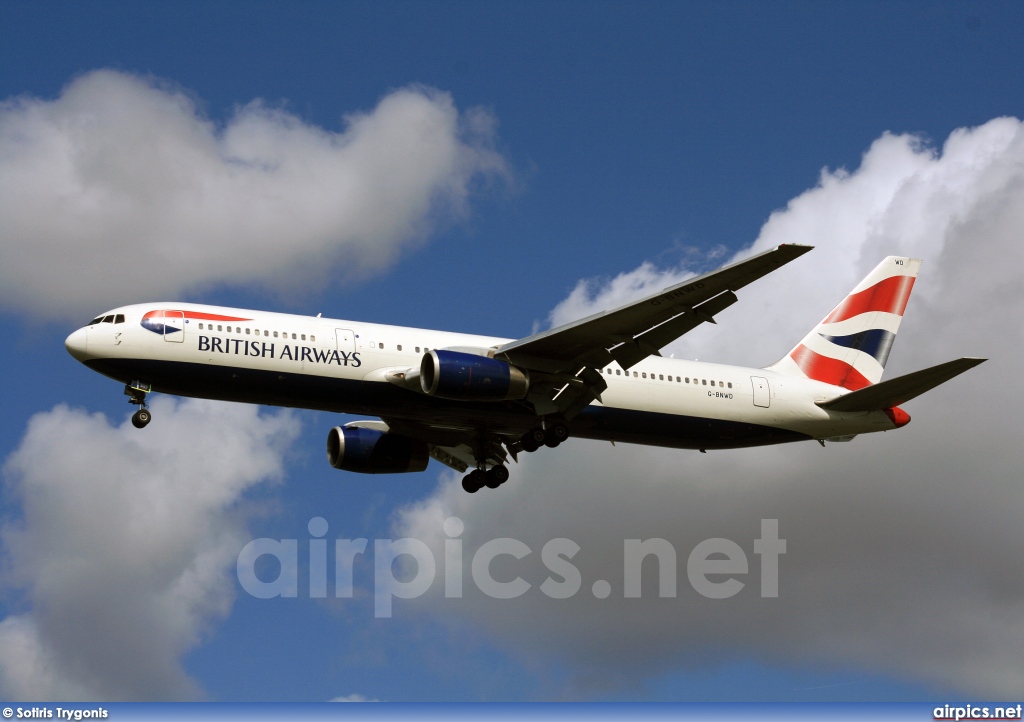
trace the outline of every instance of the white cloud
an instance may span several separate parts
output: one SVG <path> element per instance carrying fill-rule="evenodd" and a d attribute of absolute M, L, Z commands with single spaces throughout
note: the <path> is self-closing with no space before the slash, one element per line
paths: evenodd
<path fill-rule="evenodd" d="M 5 553 L 5 586 L 22 594 L 25 610 L 0 621 L 0 694 L 23 700 L 122 700 L 195 699 L 203 692 L 181 667 L 181 655 L 198 644 L 210 624 L 228 614 L 234 596 L 234 559 L 246 540 L 245 515 L 236 505 L 245 490 L 282 474 L 282 455 L 298 431 L 298 422 L 290 413 L 260 414 L 255 406 L 162 398 L 153 400 L 154 421 L 142 434 L 126 420 L 114 427 L 105 417 L 61 406 L 34 416 L 18 449 L 7 460 L 4 470 L 8 493 L 21 504 L 23 518 L 6 523 L 0 531 Z"/>
<path fill-rule="evenodd" d="M 985 696 L 1011 696 L 1023 688 L 1024 588 L 1019 556 L 1024 536 L 1018 408 L 1024 400 L 1024 379 L 1016 369 L 1024 350 L 1024 243 L 1024 127 L 1013 118 L 954 132 L 939 151 L 910 136 L 883 135 L 868 149 L 858 170 L 822 172 L 820 183 L 771 216 L 748 255 L 785 242 L 816 245 L 818 249 L 740 293 L 740 303 L 667 350 L 682 356 L 761 366 L 782 356 L 879 260 L 887 254 L 912 254 L 926 259 L 889 364 L 889 377 L 963 355 L 991 356 L 990 362 L 905 406 L 915 420 L 900 431 L 861 437 L 848 444 L 805 444 L 705 454 L 572 440 L 554 452 L 545 449 L 526 457 L 503 488 L 467 496 L 449 476 L 432 497 L 403 511 L 394 533 L 422 538 L 443 558 L 441 522 L 451 514 L 464 520 L 466 559 L 486 540 L 507 535 L 529 544 L 534 554 L 517 562 L 508 557 L 494 570 L 505 582 L 519 574 L 535 587 L 518 600 L 495 600 L 468 593 L 463 600 L 428 598 L 406 602 L 395 614 L 426 612 L 489 631 L 501 644 L 532 659 L 565 664 L 578 673 L 580 696 L 599 694 L 615 684 L 634 686 L 669 670 L 712 667 L 721 662 L 757 660 L 763 664 L 879 673 Z M 699 540 L 721 536 L 741 544 L 752 563 L 745 590 L 730 600 L 707 600 L 689 588 L 685 558 Z M 623 541 L 658 537 L 671 541 L 679 555 L 679 598 L 657 599 L 655 564 L 645 567 L 644 599 L 623 599 Z M 606 284 L 583 284 L 552 314 L 555 322 L 586 314 L 683 278 L 688 269 L 660 270 L 647 264 Z M 549 574 L 538 561 L 542 544 L 558 536 L 574 540 L 582 549 L 573 560 L 582 573 L 583 588 L 569 600 L 550 600 L 536 588 Z M 752 552 L 762 519 L 775 518 L 789 547 L 781 562 L 779 599 L 760 599 L 758 559 Z M 597 600 L 590 587 L 598 578 L 612 582 L 612 596 Z"/>
<path fill-rule="evenodd" d="M 75 80 L 53 101 L 23 96 L 0 103 L 0 215 L 4 220 L 4 243 L 0 245 L 0 303 L 38 314 L 61 316 L 147 298 L 165 298 L 210 283 L 263 283 L 279 289 L 302 289 L 325 281 L 332 274 L 348 279 L 385 267 L 408 245 L 422 241 L 434 223 L 463 214 L 473 184 L 505 174 L 504 159 L 493 150 L 494 119 L 478 108 L 460 115 L 448 94 L 424 87 L 401 88 L 385 96 L 371 112 L 347 115 L 344 132 L 331 132 L 255 100 L 242 108 L 221 128 L 205 117 L 189 94 L 162 83 L 114 71 L 94 71 Z"/>
<path fill-rule="evenodd" d="M 367 697 L 358 693 L 354 693 L 345 696 L 341 696 L 331 699 L 330 702 L 350 703 L 369 702 L 378 702 L 379 700 Z"/>

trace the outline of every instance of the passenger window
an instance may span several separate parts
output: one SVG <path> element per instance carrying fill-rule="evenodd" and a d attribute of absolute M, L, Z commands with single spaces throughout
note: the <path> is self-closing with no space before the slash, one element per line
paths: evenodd
<path fill-rule="evenodd" d="M 222 325 L 218 325 L 217 328 L 218 331 L 222 331 L 223 329 Z"/>
<path fill-rule="evenodd" d="M 384 348 L 384 344 L 378 344 L 379 349 L 383 350 Z"/>
<path fill-rule="evenodd" d="M 621 375 L 621 370 L 618 370 L 618 368 L 615 372 L 616 375 Z"/>
<path fill-rule="evenodd" d="M 198 326 L 199 330 L 203 330 L 204 328 L 204 326 L 202 322 L 200 322 Z"/>
<path fill-rule="evenodd" d="M 276 338 L 280 337 L 278 335 L 279 332 L 278 331 L 274 331 L 273 333 L 273 337 Z"/>
<path fill-rule="evenodd" d="M 646 372 L 642 372 L 641 377 L 645 379 L 647 378 L 647 376 Z"/>
<path fill-rule="evenodd" d="M 719 381 L 718 384 L 720 388 L 724 388 L 724 383 L 721 381 Z"/>
<path fill-rule="evenodd" d="M 314 342 L 315 342 L 315 336 L 311 335 L 310 338 L 311 341 Z"/>
<path fill-rule="evenodd" d="M 660 374 L 659 375 L 659 380 L 664 380 L 664 376 Z"/>
<path fill-rule="evenodd" d="M 702 380 L 702 384 L 705 385 L 707 385 L 707 380 Z"/>
<path fill-rule="evenodd" d="M 126 317 L 122 314 L 117 314 L 114 322 L 115 324 L 119 324 L 124 323 Z"/>
<path fill-rule="evenodd" d="M 400 351 L 402 351 L 402 345 L 400 344 L 397 345 L 397 350 Z"/>
<path fill-rule="evenodd" d="M 733 387 L 732 382 L 728 382 L 728 388 L 732 389 L 731 388 Z"/>
<path fill-rule="evenodd" d="M 420 353 L 420 347 L 415 347 L 415 351 L 416 353 Z"/>
<path fill-rule="evenodd" d="M 306 336 L 305 334 L 301 334 L 301 340 L 305 341 L 306 340 Z"/>
<path fill-rule="evenodd" d="M 245 331 L 246 335 L 251 335 L 251 330 L 250 328 L 246 328 Z"/>
<path fill-rule="evenodd" d="M 638 372 L 634 371 L 633 373 L 633 377 L 636 378 L 638 377 Z"/>

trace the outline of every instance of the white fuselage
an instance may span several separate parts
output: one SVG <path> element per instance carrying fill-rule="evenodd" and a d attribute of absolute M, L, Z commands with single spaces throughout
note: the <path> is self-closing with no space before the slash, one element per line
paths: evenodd
<path fill-rule="evenodd" d="M 417 369 L 426 350 L 454 347 L 492 348 L 507 343 L 510 339 L 185 303 L 154 303 L 117 308 L 70 335 L 66 344 L 71 355 L 92 368 L 125 383 L 139 380 L 152 385 L 153 390 L 188 396 L 316 409 L 471 428 L 478 424 L 503 433 L 526 431 L 536 420 L 522 402 L 454 402 L 433 398 L 388 382 L 388 372 Z M 815 404 L 845 393 L 844 389 L 821 382 L 759 369 L 651 356 L 626 371 L 614 363 L 601 370 L 609 388 L 571 423 L 573 436 L 685 448 L 729 448 L 810 439 L 838 438 L 896 428 L 883 411 L 844 413 L 826 410 Z"/>

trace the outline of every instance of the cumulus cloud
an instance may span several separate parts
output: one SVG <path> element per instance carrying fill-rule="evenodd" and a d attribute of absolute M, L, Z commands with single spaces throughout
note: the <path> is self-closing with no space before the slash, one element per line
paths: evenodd
<path fill-rule="evenodd" d="M 964 355 L 990 356 L 989 363 L 905 405 L 915 420 L 905 429 L 820 448 L 814 443 L 703 454 L 571 440 L 557 450 L 527 455 L 501 490 L 467 495 L 447 476 L 433 496 L 402 511 L 394 533 L 421 538 L 443 559 L 442 521 L 453 514 L 465 521 L 465 557 L 495 536 L 520 539 L 534 551 L 524 559 L 495 561 L 495 575 L 505 582 L 519 575 L 535 586 L 518 600 L 496 600 L 470 591 L 460 600 L 442 598 L 442 583 L 436 582 L 432 597 L 407 602 L 395 614 L 423 612 L 489 631 L 501 644 L 534 660 L 557 661 L 576 671 L 577 687 L 562 693 L 589 697 L 619 685 L 632 687 L 671 670 L 702 668 L 737 661 L 828 670 L 865 670 L 981 696 L 1013 696 L 1024 686 L 1024 584 L 1018 556 L 1024 541 L 1018 408 L 1024 396 L 1024 379 L 1015 369 L 1024 351 L 1024 251 L 1018 235 L 1024 224 L 1024 125 L 1003 117 L 976 128 L 956 130 L 939 149 L 911 135 L 884 134 L 867 150 L 857 170 L 823 170 L 818 184 L 772 215 L 745 256 L 785 242 L 816 245 L 814 251 L 741 292 L 739 304 L 665 351 L 679 356 L 763 366 L 782 356 L 886 254 L 908 254 L 926 259 L 890 360 L 888 377 Z M 744 549 L 751 565 L 741 592 L 729 599 L 711 601 L 694 592 L 686 577 L 687 557 L 698 541 L 713 537 L 732 539 Z M 690 270 L 645 266 L 607 282 L 583 282 L 551 315 L 556 322 L 594 312 L 684 278 Z M 623 596 L 624 539 L 667 539 L 678 552 L 678 597 L 658 599 L 656 562 L 645 564 L 642 599 Z M 573 560 L 582 575 L 582 588 L 568 600 L 549 599 L 537 587 L 550 573 L 539 560 L 542 545 L 559 536 L 571 539 L 582 548 Z M 776 519 L 789 547 L 780 560 L 779 598 L 761 598 L 759 561 L 753 550 L 762 519 Z M 612 595 L 597 599 L 590 586 L 599 579 L 611 582 Z"/>
<path fill-rule="evenodd" d="M 4 469 L 6 491 L 22 508 L 22 518 L 6 522 L 0 531 L 4 552 L 4 587 L 20 601 L 21 610 L 0 621 L 0 693 L 9 698 L 28 700 L 122 700 L 195 699 L 203 692 L 181 667 L 181 656 L 199 642 L 211 623 L 227 615 L 234 596 L 234 559 L 246 540 L 245 515 L 237 506 L 242 493 L 257 484 L 281 477 L 283 454 L 298 431 L 298 422 L 290 413 L 260 414 L 255 406 L 160 398 L 153 401 L 154 421 L 143 435 L 126 420 L 116 426 L 104 417 L 61 406 L 34 416 L 18 449 L 7 459 Z"/>
<path fill-rule="evenodd" d="M 146 298 L 168 297 L 207 284 L 262 282 L 279 289 L 302 288 L 326 280 L 328 273 L 350 278 L 388 266 L 405 246 L 422 241 L 434 223 L 462 215 L 474 185 L 506 174 L 503 158 L 493 149 L 495 119 L 478 108 L 460 114 L 448 94 L 422 86 L 399 89 L 385 96 L 372 111 L 347 115 L 343 132 L 327 130 L 257 100 L 240 108 L 222 127 L 204 116 L 194 97 L 168 84 L 115 71 L 93 71 L 71 82 L 55 100 L 21 97 L 0 103 L 0 213 L 5 241 L 0 246 L 0 303 L 39 314 L 59 316 Z"/>

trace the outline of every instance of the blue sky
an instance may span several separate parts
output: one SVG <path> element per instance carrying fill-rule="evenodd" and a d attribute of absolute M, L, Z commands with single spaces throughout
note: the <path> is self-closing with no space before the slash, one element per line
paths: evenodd
<path fill-rule="evenodd" d="M 707 269 L 756 242 L 771 214 L 817 185 L 823 169 L 856 171 L 869 148 L 888 131 L 940 148 L 953 131 L 1024 113 L 1024 8 L 1018 3 L 454 3 L 12 3 L 0 5 L 0 100 L 26 97 L 53 102 L 74 79 L 106 68 L 183 90 L 218 129 L 255 98 L 289 113 L 308 126 L 340 134 L 352 113 L 369 113 L 393 91 L 419 85 L 447 92 L 464 120 L 477 107 L 496 124 L 489 140 L 505 171 L 474 173 L 462 212 L 429 212 L 429 231 L 413 233 L 388 264 L 355 277 L 339 264 L 323 286 L 181 282 L 184 300 L 514 337 L 527 335 L 588 278 L 598 304 L 603 282 L 644 267 L 652 274 Z M 563 653 L 490 629 L 486 616 L 416 612 L 412 599 L 390 619 L 374 619 L 371 600 L 253 599 L 235 585 L 233 603 L 204 621 L 176 658 L 196 695 L 215 700 L 319 701 L 355 694 L 382 700 L 916 700 L 954 696 L 981 689 L 952 682 L 949 674 L 872 664 L 870 653 L 847 656 L 762 644 L 704 641 L 702 649 L 635 660 L 593 668 L 579 654 Z M 364 478 L 331 470 L 323 461 L 323 436 L 338 419 L 299 410 L 289 423 L 302 425 L 293 441 L 281 441 L 282 473 L 276 481 L 253 483 L 225 513 L 242 526 L 241 542 L 258 537 L 310 539 L 305 524 L 316 515 L 329 520 L 329 538 L 387 538 L 401 528 L 409 506 L 435 499 L 453 480 L 435 464 L 423 475 Z M 105 308 L 83 307 L 77 314 L 36 312 L 24 301 L 0 307 L 4 413 L 0 419 L 0 456 L 7 459 L 22 445 L 29 419 L 62 403 L 122 423 L 130 411 L 118 385 L 78 365 L 61 347 L 66 334 Z M 37 603 L 11 568 L 9 547 L 0 616 L 27 614 Z M 26 503 L 8 463 L 3 510 L 6 526 L 20 524 Z M 787 511 L 759 489 L 753 516 Z M 160 276 L 161 267 L 136 268 L 113 256 L 125 275 Z M 125 696 L 177 696 L 177 692 L 146 689 L 119 692 Z M 508 497 L 511 535 L 520 498 Z M 834 463 L 856 465 L 857 455 L 837 452 Z M 540 454 L 530 472 L 539 477 L 549 473 Z M 688 464 L 688 454 L 674 451 L 667 463 Z M 646 457 L 635 451 L 635 468 L 648 470 Z M 617 633 L 603 620 L 592 634 Z M 54 287 L 72 282 L 55 271 Z M 828 309 L 814 306 L 811 324 Z M 122 304 L 156 299 L 123 297 Z"/>

